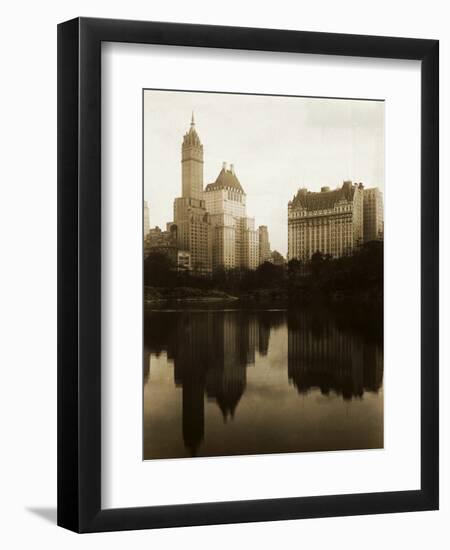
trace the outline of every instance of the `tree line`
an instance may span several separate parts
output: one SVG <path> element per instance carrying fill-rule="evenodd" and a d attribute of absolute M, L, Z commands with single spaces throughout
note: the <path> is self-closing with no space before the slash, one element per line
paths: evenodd
<path fill-rule="evenodd" d="M 238 296 L 261 290 L 284 292 L 290 300 L 307 300 L 317 297 L 342 297 L 354 295 L 363 295 L 372 300 L 382 300 L 383 282 L 383 241 L 372 241 L 361 246 L 353 254 L 337 258 L 318 252 L 314 253 L 310 261 L 303 262 L 294 258 L 284 265 L 276 265 L 270 262 L 265 262 L 253 270 L 241 268 L 226 269 L 222 267 L 215 269 L 209 277 L 201 276 L 191 272 L 178 271 L 168 256 L 157 252 L 152 253 L 144 260 L 144 282 L 146 286 L 161 288 L 187 287 L 207 290 L 216 289 Z"/>

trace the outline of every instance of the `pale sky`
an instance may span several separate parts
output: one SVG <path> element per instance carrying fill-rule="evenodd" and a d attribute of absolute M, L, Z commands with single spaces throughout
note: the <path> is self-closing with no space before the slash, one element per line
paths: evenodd
<path fill-rule="evenodd" d="M 158 226 L 165 229 L 165 223 L 173 220 L 173 199 L 181 195 L 181 146 L 183 135 L 189 129 L 192 110 L 195 115 L 196 128 L 204 148 L 204 186 L 216 179 L 224 161 L 234 164 L 235 172 L 247 196 L 247 216 L 255 218 L 255 226 L 268 225 L 271 250 L 277 250 L 286 256 L 287 248 L 287 204 L 300 187 L 319 192 L 321 186 L 338 187 L 347 179 L 362 183 L 367 187 L 379 187 L 384 193 L 384 102 L 376 101 L 250 95 L 146 90 L 144 94 L 144 198 L 149 201 L 151 227 Z"/>

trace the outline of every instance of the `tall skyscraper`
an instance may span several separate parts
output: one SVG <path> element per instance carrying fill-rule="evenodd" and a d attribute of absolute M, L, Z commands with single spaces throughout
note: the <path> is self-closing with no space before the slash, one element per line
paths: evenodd
<path fill-rule="evenodd" d="M 270 261 L 271 257 L 270 243 L 269 240 L 268 230 L 267 226 L 258 226 L 259 238 L 259 265 L 267 261 Z"/>
<path fill-rule="evenodd" d="M 383 199 L 381 191 L 377 188 L 364 189 L 364 241 L 366 242 L 376 240 L 382 240 L 383 238 L 384 225 L 383 206 Z"/>
<path fill-rule="evenodd" d="M 203 197 L 203 146 L 195 128 L 194 114 L 192 114 L 190 129 L 184 136 L 182 146 L 182 197 L 195 199 L 201 201 Z"/>
<path fill-rule="evenodd" d="M 206 274 L 211 272 L 212 266 L 212 247 L 210 222 L 203 198 L 203 147 L 195 127 L 194 115 L 193 113 L 189 131 L 184 135 L 181 152 L 182 174 L 182 196 L 174 200 L 174 222 L 177 227 L 177 243 L 179 249 L 190 252 L 192 270 L 197 273 Z"/>
<path fill-rule="evenodd" d="M 255 270 L 259 264 L 259 234 L 254 225 L 254 219 L 246 216 L 246 195 L 232 165 L 228 168 L 226 163 L 223 163 L 223 167 L 215 181 L 207 185 L 204 194 L 206 208 L 209 214 L 212 227 L 212 254 L 213 268 L 221 266 L 228 268 L 241 267 Z"/>
<path fill-rule="evenodd" d="M 344 181 L 342 187 L 334 190 L 327 187 L 322 187 L 321 192 L 310 192 L 305 189 L 301 189 L 288 204 L 288 259 L 309 260 L 316 251 L 335 257 L 339 257 L 351 253 L 355 248 L 363 243 L 363 197 L 364 189 L 361 183 L 357 184 L 350 181 Z"/>

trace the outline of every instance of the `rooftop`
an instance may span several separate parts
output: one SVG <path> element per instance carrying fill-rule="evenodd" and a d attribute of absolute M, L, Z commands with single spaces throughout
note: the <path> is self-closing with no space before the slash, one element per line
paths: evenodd
<path fill-rule="evenodd" d="M 244 191 L 234 171 L 233 164 L 228 169 L 225 162 L 215 182 L 211 183 L 206 186 L 205 191 L 211 191 L 221 189 L 232 189 L 244 193 Z"/>
<path fill-rule="evenodd" d="M 296 208 L 303 208 L 310 211 L 319 210 L 332 209 L 338 203 L 342 201 L 352 201 L 354 196 L 355 191 L 358 187 L 362 189 L 362 184 L 354 184 L 350 181 L 344 181 L 342 187 L 332 190 L 324 186 L 320 192 L 312 192 L 305 189 L 300 189 L 291 201 L 291 205 Z"/>
<path fill-rule="evenodd" d="M 199 137 L 196 130 L 195 125 L 194 115 L 192 112 L 192 115 L 190 127 L 189 131 L 184 134 L 183 139 L 183 147 L 187 146 L 202 147 L 202 145 Z"/>

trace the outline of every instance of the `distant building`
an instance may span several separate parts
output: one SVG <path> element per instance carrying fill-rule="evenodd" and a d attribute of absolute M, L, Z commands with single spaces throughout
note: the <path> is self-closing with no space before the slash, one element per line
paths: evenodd
<path fill-rule="evenodd" d="M 328 187 L 322 187 L 321 192 L 311 192 L 301 188 L 288 205 L 288 259 L 309 260 L 316 251 L 336 257 L 348 254 L 363 243 L 363 199 L 364 189 L 361 183 L 357 184 L 350 181 L 344 181 L 342 187 L 332 190 Z"/>
<path fill-rule="evenodd" d="M 377 188 L 364 189 L 364 217 L 363 221 L 364 235 L 364 242 L 383 239 L 384 226 L 383 205 L 383 199 L 381 191 Z"/>
<path fill-rule="evenodd" d="M 150 222 L 149 209 L 148 202 L 144 200 L 143 215 L 143 228 L 144 238 L 146 237 L 149 232 L 150 228 Z"/>
<path fill-rule="evenodd" d="M 203 198 L 203 146 L 195 128 L 194 116 L 192 115 L 190 129 L 184 136 L 182 146 L 182 196 L 174 200 L 174 222 L 177 227 L 177 245 L 179 250 L 190 252 L 192 270 L 200 274 L 209 274 L 212 270 L 212 247 L 210 219 Z"/>
<path fill-rule="evenodd" d="M 177 267 L 178 271 L 191 271 L 192 269 L 191 260 L 191 256 L 190 252 L 181 250 L 177 250 Z"/>
<path fill-rule="evenodd" d="M 176 245 L 177 239 L 177 228 L 175 224 L 167 224 L 166 230 L 162 230 L 161 228 L 157 226 L 150 229 L 148 233 L 145 241 L 148 249 L 149 247 L 153 248 L 157 246 L 172 245 Z"/>
<path fill-rule="evenodd" d="M 246 217 L 246 195 L 236 175 L 232 163 L 228 169 L 225 162 L 223 166 L 215 182 L 208 184 L 205 189 L 204 196 L 206 208 L 209 214 L 212 230 L 212 258 L 213 268 L 221 266 L 228 268 L 241 267 L 255 270 L 259 264 L 259 231 L 255 230 L 253 218 Z"/>
<path fill-rule="evenodd" d="M 149 230 L 144 241 L 144 256 L 146 257 L 153 252 L 159 252 L 165 254 L 175 261 L 176 257 L 176 253 L 172 249 L 177 250 L 176 235 L 176 225 L 170 230 L 163 231 L 157 226 Z"/>
<path fill-rule="evenodd" d="M 150 229 L 144 242 L 144 257 L 148 257 L 152 253 L 158 253 L 166 255 L 171 260 L 174 267 L 179 271 L 189 271 L 192 269 L 191 260 L 191 255 L 189 251 L 179 250 L 177 243 L 177 225 L 168 223 L 166 232 L 157 227 Z"/>
<path fill-rule="evenodd" d="M 270 244 L 269 239 L 268 230 L 267 226 L 258 226 L 259 238 L 259 265 L 267 261 L 270 261 L 271 255 Z"/>

